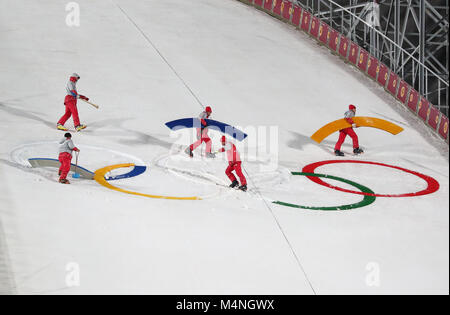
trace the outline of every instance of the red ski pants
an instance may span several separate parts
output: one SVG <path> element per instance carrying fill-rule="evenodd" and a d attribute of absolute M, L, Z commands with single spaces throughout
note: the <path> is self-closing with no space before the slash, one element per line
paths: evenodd
<path fill-rule="evenodd" d="M 353 128 L 346 128 L 339 131 L 339 138 L 335 146 L 335 150 L 340 150 L 341 148 L 341 146 L 344 142 L 347 135 L 348 135 L 352 138 L 353 142 L 353 148 L 359 148 L 358 137 L 354 131 Z"/>
<path fill-rule="evenodd" d="M 80 123 L 79 116 L 77 108 L 77 100 L 74 96 L 67 95 L 64 103 L 66 107 L 65 113 L 58 122 L 58 124 L 64 125 L 68 119 L 72 116 L 73 116 L 73 120 L 75 128 L 76 127 L 80 125 Z"/>
<path fill-rule="evenodd" d="M 59 158 L 60 163 L 61 161 L 61 166 L 59 169 L 61 176 L 60 174 L 60 179 L 66 179 L 67 176 L 70 170 L 71 166 L 72 155 L 66 152 L 62 152 L 64 153 L 60 153 Z"/>
<path fill-rule="evenodd" d="M 208 131 L 206 128 L 202 130 L 198 128 L 197 132 L 198 140 L 190 146 L 191 151 L 193 151 L 194 150 L 204 142 L 206 143 L 206 153 L 211 153 L 211 151 L 212 145 L 211 140 L 208 135 Z"/>
<path fill-rule="evenodd" d="M 232 182 L 236 180 L 236 178 L 232 172 L 235 171 L 239 178 L 242 186 L 247 184 L 246 179 L 243 173 L 242 172 L 241 166 L 241 162 L 229 162 L 229 165 L 225 172 L 226 174 Z"/>

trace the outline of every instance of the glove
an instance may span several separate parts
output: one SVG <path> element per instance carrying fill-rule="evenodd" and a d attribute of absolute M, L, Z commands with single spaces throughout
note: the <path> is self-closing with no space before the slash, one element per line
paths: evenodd
<path fill-rule="evenodd" d="M 352 125 L 353 128 L 357 128 L 358 127 L 354 122 Z"/>
<path fill-rule="evenodd" d="M 87 97 L 83 95 L 79 95 L 79 98 L 84 100 L 87 101 L 90 99 L 88 98 Z"/>

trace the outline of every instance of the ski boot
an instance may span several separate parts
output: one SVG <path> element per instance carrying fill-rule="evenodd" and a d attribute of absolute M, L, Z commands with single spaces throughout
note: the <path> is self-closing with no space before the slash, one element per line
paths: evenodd
<path fill-rule="evenodd" d="M 364 151 L 358 147 L 359 148 L 355 148 L 353 151 L 353 153 L 356 155 L 360 155 L 358 154 L 364 153 Z"/>
<path fill-rule="evenodd" d="M 335 155 L 338 156 L 344 156 L 344 153 L 343 152 L 339 150 L 335 150 Z"/>
<path fill-rule="evenodd" d="M 84 125 L 81 124 L 81 125 L 75 127 L 75 130 L 78 132 L 86 128 L 88 126 Z"/>
<path fill-rule="evenodd" d="M 69 180 L 65 179 L 59 179 L 59 183 L 64 184 L 70 184 Z"/>
<path fill-rule="evenodd" d="M 62 125 L 61 124 L 57 124 L 57 129 L 63 131 L 68 131 L 68 129 Z"/>
<path fill-rule="evenodd" d="M 234 188 L 239 185 L 239 182 L 236 180 L 235 179 L 229 187 L 232 188 Z"/>
<path fill-rule="evenodd" d="M 239 188 L 239 190 L 241 190 L 245 192 L 247 191 L 247 185 L 241 185 Z"/>
<path fill-rule="evenodd" d="M 207 154 L 206 152 L 206 157 L 209 158 L 215 158 L 216 157 L 215 153 L 209 152 Z"/>
<path fill-rule="evenodd" d="M 188 154 L 192 159 L 193 157 L 194 156 L 192 151 L 189 146 L 187 149 L 186 147 L 185 153 Z"/>

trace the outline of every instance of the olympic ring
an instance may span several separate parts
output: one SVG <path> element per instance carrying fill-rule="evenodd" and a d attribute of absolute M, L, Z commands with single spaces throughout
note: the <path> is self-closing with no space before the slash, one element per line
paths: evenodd
<path fill-rule="evenodd" d="M 372 204 L 376 199 L 376 197 L 371 195 L 364 195 L 363 200 L 357 203 L 347 205 L 328 207 L 320 207 L 304 206 L 277 201 L 272 202 L 275 204 L 291 207 L 312 210 L 334 211 L 339 210 L 348 210 L 363 207 Z M 343 182 L 351 185 L 359 189 L 364 193 L 373 194 L 374 192 L 370 189 L 364 186 L 349 180 L 334 176 L 321 174 L 301 172 L 292 172 L 292 175 L 298 175 L 314 177 L 324 177 Z"/>
<path fill-rule="evenodd" d="M 110 184 L 105 178 L 105 174 L 115 169 L 136 166 L 133 164 L 117 164 L 119 165 L 114 165 L 103 168 L 95 171 L 94 180 L 98 182 L 101 185 L 109 189 L 117 191 L 128 194 L 136 195 L 145 197 L 150 198 L 162 199 L 179 200 L 202 200 L 198 197 L 179 197 L 163 196 L 144 194 L 126 190 L 117 187 Z"/>
<path fill-rule="evenodd" d="M 317 177 L 311 176 L 307 176 L 307 178 L 316 183 L 333 189 L 345 192 L 369 196 L 380 197 L 405 197 L 420 196 L 430 194 L 436 192 L 440 186 L 438 182 L 434 178 L 420 173 L 396 166 L 375 162 L 364 161 L 350 160 L 330 160 L 310 164 L 304 167 L 302 171 L 306 173 L 314 173 L 315 169 L 321 166 L 329 164 L 340 163 L 355 163 L 375 165 L 384 166 L 390 168 L 397 169 L 416 176 L 426 181 L 427 185 L 426 189 L 416 192 L 412 193 L 396 194 L 380 194 L 364 192 L 355 191 L 342 188 L 334 186 L 325 182 Z"/>
<path fill-rule="evenodd" d="M 330 160 L 310 164 L 304 167 L 302 172 L 293 172 L 290 174 L 305 176 L 312 181 L 323 186 L 331 188 L 340 191 L 356 194 L 363 195 L 363 200 L 356 203 L 346 205 L 327 207 L 321 207 L 305 206 L 278 201 L 273 201 L 272 203 L 284 206 L 312 210 L 332 211 L 341 210 L 348 210 L 363 207 L 372 204 L 376 199 L 376 197 L 404 197 L 419 196 L 434 193 L 439 189 L 440 185 L 434 178 L 420 173 L 396 166 L 376 162 L 347 160 Z M 370 188 L 354 182 L 350 180 L 335 176 L 313 173 L 318 167 L 329 164 L 334 164 L 336 163 L 355 163 L 377 165 L 400 170 L 404 172 L 412 174 L 426 181 L 427 183 L 427 188 L 418 192 L 401 194 L 376 194 Z M 109 166 L 100 169 L 95 172 L 94 179 L 101 185 L 109 189 L 128 194 L 136 195 L 150 198 L 178 200 L 200 200 L 203 198 L 197 197 L 180 197 L 152 195 L 129 191 L 112 185 L 107 181 L 121 178 L 130 177 L 129 175 L 137 176 L 145 171 L 145 167 L 136 167 L 135 164 L 130 163 L 128 164 L 121 164 Z M 107 179 L 105 178 L 105 174 L 115 169 L 131 167 L 133 166 L 136 168 L 132 171 L 124 175 L 124 177 L 119 176 Z M 353 186 L 361 191 L 355 191 L 334 186 L 323 181 L 321 177 L 327 178 L 343 182 Z"/>
<path fill-rule="evenodd" d="M 107 181 L 118 180 L 122 179 L 135 177 L 140 175 L 144 173 L 146 171 L 147 167 L 145 166 L 134 166 L 134 169 L 129 172 L 125 174 L 118 175 L 110 177 L 106 179 Z"/>

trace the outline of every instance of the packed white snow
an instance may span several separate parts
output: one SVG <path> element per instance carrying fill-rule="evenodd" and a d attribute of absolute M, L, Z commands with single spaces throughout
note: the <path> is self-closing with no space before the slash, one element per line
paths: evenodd
<path fill-rule="evenodd" d="M 419 120 L 372 81 L 328 52 L 305 34 L 253 8 L 233 0 L 159 1 L 117 0 L 77 1 L 80 7 L 80 26 L 66 26 L 66 3 L 52 0 L 34 1 L 1 0 L 0 27 L 0 293 L 39 294 L 139 293 L 154 294 L 416 294 L 448 294 L 449 264 L 448 239 L 449 177 L 448 146 Z M 347 159 L 378 162 L 398 166 L 431 176 L 441 184 L 434 194 L 404 198 L 378 198 L 368 206 L 346 211 L 315 211 L 285 207 L 271 203 L 277 200 L 306 206 L 329 207 L 361 202 L 362 195 L 345 193 L 319 185 L 302 176 L 291 175 L 312 162 L 337 159 L 333 154 L 336 133 L 319 145 L 308 138 L 321 126 L 342 117 L 349 103 L 357 105 L 357 115 L 382 118 L 400 125 L 405 130 L 396 136 L 371 128 L 356 129 L 364 155 L 352 156 L 350 138 L 343 147 Z M 30 168 L 28 158 L 57 158 L 58 142 L 64 133 L 56 130 L 56 123 L 64 111 L 65 83 L 73 71 L 81 75 L 77 90 L 101 106 L 98 110 L 83 102 L 78 103 L 81 121 L 89 126 L 80 133 L 72 132 L 75 145 L 80 148 L 79 165 L 93 172 L 106 166 L 129 163 L 148 167 L 141 176 L 109 182 L 116 187 L 140 193 L 179 197 L 197 196 L 203 200 L 171 200 L 146 198 L 108 189 L 93 181 L 71 178 L 72 185 L 59 185 L 56 168 Z M 212 159 L 203 158 L 205 147 L 197 149 L 193 160 L 182 152 L 196 138 L 188 130 L 172 132 L 163 124 L 179 118 L 196 117 L 202 109 L 196 98 L 213 109 L 212 118 L 244 129 L 250 136 L 237 147 L 246 154 L 243 164 L 248 181 L 248 193 L 227 189 L 230 182 L 224 172 L 228 164 L 223 153 Z M 380 194 L 400 194 L 426 189 L 424 180 L 399 170 L 379 166 L 351 163 L 323 165 L 316 172 L 337 176 L 359 183 Z M 324 179 L 335 186 L 355 190 L 350 184 Z M 220 148 L 219 134 L 212 131 L 214 151 Z M 109 175 L 129 173 L 131 167 L 112 171 Z M 256 131 L 267 130 L 266 139 Z M 268 149 L 276 141 L 275 152 Z M 71 118 L 66 125 L 73 130 Z M 267 149 L 257 146 L 268 142 Z"/>

